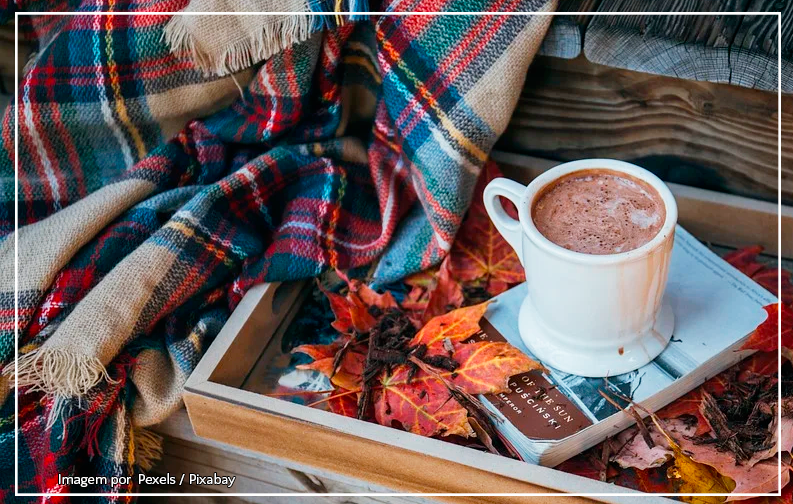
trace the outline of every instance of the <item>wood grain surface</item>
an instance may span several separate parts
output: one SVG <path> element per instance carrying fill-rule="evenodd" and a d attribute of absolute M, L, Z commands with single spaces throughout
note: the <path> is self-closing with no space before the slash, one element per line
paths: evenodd
<path fill-rule="evenodd" d="M 569 59 L 577 57 L 581 52 L 582 48 L 584 31 L 592 16 L 580 15 L 564 15 L 565 12 L 584 12 L 595 11 L 600 0 L 560 0 L 553 21 L 539 50 L 538 54 Z"/>
<path fill-rule="evenodd" d="M 708 82 L 728 83 L 756 89 L 778 90 L 778 11 L 782 18 L 782 92 L 793 92 L 793 1 L 785 0 L 562 0 L 557 12 L 724 12 L 767 12 L 769 15 L 647 15 L 625 16 L 604 15 L 586 16 L 556 16 L 540 51 L 541 55 L 572 58 L 583 52 L 590 61 L 614 67 Z"/>
<path fill-rule="evenodd" d="M 678 79 L 625 70 L 594 64 L 581 57 L 574 60 L 539 57 L 531 67 L 517 107 L 509 126 L 497 145 L 499 150 L 529 154 L 560 161 L 592 157 L 604 157 L 635 161 L 668 181 L 776 202 L 778 185 L 777 130 L 777 94 L 734 86 Z M 790 205 L 793 199 L 793 96 L 782 96 L 782 188 L 783 200 Z"/>

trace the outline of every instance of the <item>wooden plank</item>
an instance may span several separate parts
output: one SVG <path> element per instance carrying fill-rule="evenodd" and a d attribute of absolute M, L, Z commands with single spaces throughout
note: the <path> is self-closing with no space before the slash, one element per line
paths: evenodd
<path fill-rule="evenodd" d="M 766 90 L 777 90 L 777 15 L 751 16 L 744 24 L 744 16 L 733 15 L 713 16 L 670 15 L 666 16 L 595 16 L 587 28 L 583 52 L 589 60 L 596 63 L 631 70 L 701 81 L 726 83 Z M 690 11 L 711 12 L 778 11 L 781 3 L 765 0 L 604 0 L 599 5 L 599 12 L 640 11 L 681 12 Z M 793 91 L 793 79 L 782 79 L 787 91 Z M 791 16 L 791 5 L 785 5 L 786 16 Z M 789 76 L 790 67 L 788 63 L 783 70 Z"/>
<path fill-rule="evenodd" d="M 530 68 L 525 85 L 509 126 L 497 144 L 499 150 L 533 155 L 560 161 L 597 157 L 621 159 L 634 162 L 653 171 L 664 180 L 771 201 L 777 201 L 778 178 L 777 135 L 778 122 L 777 96 L 772 93 L 733 86 L 684 80 L 613 68 L 592 63 L 581 57 L 574 60 L 538 57 Z M 793 96 L 782 96 L 782 186 L 783 200 L 788 204 L 793 203 Z"/>
<path fill-rule="evenodd" d="M 778 76 L 778 35 L 779 25 L 777 16 L 745 15 L 743 18 L 732 45 L 730 55 L 731 82 L 742 86 L 776 91 Z M 783 41 L 782 62 L 782 92 L 793 92 L 793 65 L 790 60 L 793 29 L 793 3 L 779 0 L 751 0 L 746 11 L 757 12 L 782 12 L 782 37 Z"/>
<path fill-rule="evenodd" d="M 580 15 L 564 15 L 565 12 L 595 12 L 601 0 L 560 0 L 556 13 L 538 52 L 539 55 L 569 59 L 577 57 L 582 52 L 583 32 L 592 16 Z"/>
<path fill-rule="evenodd" d="M 744 25 L 739 32 L 749 34 L 746 40 L 737 39 L 735 44 L 747 48 L 754 48 L 760 52 L 776 55 L 778 50 L 777 43 L 777 21 L 775 17 L 757 16 L 744 16 Z M 789 60 L 793 55 L 793 4 L 787 0 L 750 0 L 746 10 L 750 12 L 782 12 L 782 57 Z"/>
<path fill-rule="evenodd" d="M 571 16 L 561 16 L 557 15 L 552 22 L 540 47 L 537 54 L 544 56 L 550 56 L 567 59 L 575 58 L 581 53 L 582 45 L 582 34 L 580 28 Z"/>

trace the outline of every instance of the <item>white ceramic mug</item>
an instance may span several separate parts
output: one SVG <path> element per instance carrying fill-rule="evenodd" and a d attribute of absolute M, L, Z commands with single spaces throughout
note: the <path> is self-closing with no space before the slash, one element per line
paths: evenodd
<path fill-rule="evenodd" d="M 634 370 L 650 362 L 667 346 L 672 334 L 674 318 L 670 305 L 662 302 L 672 250 L 678 208 L 671 192 L 660 179 L 648 171 L 627 162 L 605 159 L 588 159 L 561 164 L 543 173 L 526 186 L 505 178 L 499 178 L 490 182 L 484 191 L 484 202 L 489 215 L 498 230 L 516 251 L 526 273 L 528 294 L 522 306 L 518 323 L 522 339 L 534 355 L 546 365 L 568 373 L 590 377 L 612 376 Z M 595 255 L 568 250 L 550 241 L 537 230 L 531 215 L 532 204 L 543 188 L 570 173 L 592 169 L 604 169 L 627 174 L 652 186 L 662 198 L 666 212 L 665 222 L 656 236 L 640 247 L 623 253 Z M 498 197 L 504 197 L 515 203 L 520 219 L 515 220 L 505 213 Z"/>

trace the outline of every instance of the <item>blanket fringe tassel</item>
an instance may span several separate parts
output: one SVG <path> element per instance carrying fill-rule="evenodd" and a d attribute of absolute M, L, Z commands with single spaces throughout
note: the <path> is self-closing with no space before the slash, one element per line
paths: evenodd
<path fill-rule="evenodd" d="M 133 427 L 132 432 L 132 437 L 134 453 L 133 454 L 135 462 L 139 467 L 145 471 L 149 471 L 154 466 L 155 462 L 162 458 L 163 451 L 162 444 L 163 440 L 162 436 L 142 427 Z"/>
<path fill-rule="evenodd" d="M 17 387 L 28 387 L 29 392 L 41 391 L 46 394 L 64 397 L 81 397 L 103 380 L 112 381 L 104 366 L 98 358 L 61 349 L 51 348 L 40 348 L 20 356 L 16 364 L 17 380 Z M 3 374 L 12 381 L 15 374 L 15 363 L 12 362 L 3 369 Z"/>
<path fill-rule="evenodd" d="M 264 23 L 257 33 L 233 43 L 219 52 L 207 52 L 197 45 L 195 37 L 183 16 L 175 16 L 169 21 L 164 30 L 165 41 L 173 53 L 188 53 L 195 65 L 206 74 L 213 74 L 223 76 L 240 71 L 268 58 L 290 46 L 308 39 L 313 33 L 312 27 L 316 25 L 315 16 L 310 14 L 303 15 L 285 15 L 276 17 L 276 22 Z"/>

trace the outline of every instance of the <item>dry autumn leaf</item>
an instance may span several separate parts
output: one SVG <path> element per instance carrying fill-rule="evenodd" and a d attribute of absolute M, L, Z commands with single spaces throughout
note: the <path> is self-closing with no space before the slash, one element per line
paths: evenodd
<path fill-rule="evenodd" d="M 453 275 L 463 283 L 476 281 L 483 284 L 488 294 L 498 295 L 512 286 L 525 280 L 524 272 L 516 253 L 496 229 L 486 212 L 483 201 L 483 191 L 488 182 L 502 175 L 494 162 L 489 162 L 485 167 L 477 182 L 472 203 L 455 240 L 449 256 Z"/>
<path fill-rule="evenodd" d="M 440 370 L 436 376 L 420 370 L 414 374 L 408 365 L 401 366 L 380 382 L 381 389 L 375 400 L 375 409 L 379 423 L 389 425 L 395 421 L 407 430 L 424 436 L 457 434 L 467 437 L 473 433 L 467 421 L 467 411 L 450 392 L 443 380 L 468 394 L 474 395 L 499 392 L 506 389 L 509 377 L 541 367 L 518 350 L 507 343 L 482 342 L 478 343 L 453 343 L 454 349 L 449 358 L 460 365 L 452 370 Z"/>
<path fill-rule="evenodd" d="M 667 469 L 663 467 L 642 470 L 630 469 L 623 469 L 613 478 L 611 482 L 616 485 L 641 491 L 647 493 L 671 493 L 673 490 L 672 485 L 667 475 Z"/>
<path fill-rule="evenodd" d="M 664 419 L 678 418 L 684 415 L 691 415 L 697 419 L 697 428 L 694 435 L 700 436 L 711 431 L 710 427 L 700 412 L 700 406 L 702 402 L 703 392 L 707 392 L 715 396 L 722 395 L 730 378 L 729 371 L 725 371 L 709 380 L 700 386 L 671 403 L 657 412 L 658 417 Z M 769 353 L 757 353 L 742 361 L 739 365 L 739 373 L 744 374 L 748 373 L 767 374 L 775 372 L 777 368 L 777 360 L 776 355 Z"/>
<path fill-rule="evenodd" d="M 661 466 L 669 460 L 675 459 L 682 453 L 686 459 L 680 464 L 675 460 L 675 466 L 682 466 L 679 473 L 681 479 L 694 477 L 700 480 L 680 482 L 680 485 L 688 484 L 692 492 L 705 492 L 708 485 L 724 485 L 729 487 L 729 482 L 733 482 L 735 486 L 732 492 L 739 493 L 768 493 L 777 489 L 780 477 L 784 486 L 789 482 L 789 471 L 786 466 L 780 475 L 774 451 L 766 461 L 737 463 L 732 452 L 719 449 L 715 443 L 704 443 L 693 436 L 694 427 L 678 418 L 664 422 L 665 433 L 651 425 L 649 429 L 651 437 L 655 444 L 652 448 L 648 447 L 641 436 L 637 435 L 638 429 L 634 428 L 622 432 L 612 443 L 620 448 L 611 459 L 624 467 L 631 467 L 642 469 Z M 710 467 L 714 471 L 690 467 L 691 462 Z M 740 500 L 739 496 L 726 500 Z M 704 476 L 709 481 L 700 481 Z"/>
<path fill-rule="evenodd" d="M 302 353 L 307 355 L 312 358 L 315 362 L 327 360 L 328 359 L 333 359 L 337 352 L 344 344 L 349 339 L 344 337 L 343 337 L 330 344 L 324 345 L 317 344 L 307 345 L 302 345 L 297 347 L 292 350 L 292 353 Z"/>
<path fill-rule="evenodd" d="M 705 493 L 728 494 L 735 488 L 735 483 L 730 479 L 721 475 L 713 468 L 707 465 L 696 462 L 686 455 L 674 441 L 670 442 L 674 455 L 674 465 L 668 469 L 668 476 L 674 481 L 677 492 L 682 493 Z M 724 503 L 725 497 L 697 496 L 681 496 L 681 500 L 694 504 Z"/>
<path fill-rule="evenodd" d="M 423 435 L 453 435 L 470 436 L 473 432 L 467 420 L 467 411 L 452 395 L 448 388 L 448 383 L 472 395 L 503 391 L 507 386 L 507 380 L 513 375 L 539 368 L 538 364 L 514 347 L 505 343 L 482 342 L 478 343 L 461 343 L 480 330 L 479 321 L 487 309 L 487 302 L 479 305 L 458 309 L 429 321 L 410 342 L 409 347 L 425 346 L 427 357 L 438 356 L 448 356 L 455 364 L 454 369 L 439 369 L 436 376 L 421 370 L 415 371 L 409 364 L 398 366 L 391 375 L 384 376 L 374 400 L 377 419 L 380 424 L 390 425 L 396 422 L 408 431 Z"/>
<path fill-rule="evenodd" d="M 348 286 L 350 292 L 355 293 L 362 302 L 367 306 L 375 306 L 382 310 L 393 308 L 399 308 L 398 304 L 391 292 L 387 291 L 381 294 L 377 292 L 359 280 L 355 279 L 349 279 L 344 273 L 337 270 L 337 274 Z"/>
<path fill-rule="evenodd" d="M 744 349 L 752 349 L 767 352 L 777 352 L 779 348 L 780 329 L 779 320 L 780 310 L 781 312 L 781 332 L 782 348 L 790 350 L 793 346 L 793 309 L 783 304 L 778 304 L 767 305 L 764 309 L 768 315 L 765 321 L 759 325 L 742 347 Z"/>
<path fill-rule="evenodd" d="M 393 385 L 385 381 L 381 390 L 375 391 L 374 401 L 375 407 L 375 418 L 380 425 L 392 426 L 396 424 L 408 431 L 424 436 L 445 435 L 459 435 L 467 438 L 474 432 L 468 423 L 468 411 L 451 397 L 444 384 L 435 378 L 411 383 L 402 382 Z"/>
<path fill-rule="evenodd" d="M 789 464 L 783 464 L 780 471 L 780 466 L 775 458 L 760 463 L 753 467 L 751 471 L 747 471 L 743 478 L 736 479 L 736 485 L 732 493 L 776 493 L 780 487 L 780 482 L 782 487 L 787 486 L 790 481 L 790 469 Z M 736 497 L 728 497 L 726 501 L 734 501 L 745 500 L 745 497 L 734 496 Z"/>
<path fill-rule="evenodd" d="M 349 417 L 355 418 L 357 413 L 357 392 L 340 388 L 331 393 L 331 394 L 327 400 L 328 410 L 334 413 Z"/>
<path fill-rule="evenodd" d="M 763 246 L 755 245 L 731 252 L 724 256 L 724 260 L 732 265 L 751 278 L 767 290 L 777 295 L 783 303 L 788 305 L 793 303 L 793 283 L 791 283 L 791 274 L 789 271 L 775 267 L 770 267 L 766 264 L 756 262 L 757 257 L 763 250 Z M 782 289 L 781 293 L 777 294 L 780 277 L 780 273 Z"/>
<path fill-rule="evenodd" d="M 638 428 L 634 426 L 623 431 L 610 441 L 612 455 L 611 460 L 624 468 L 633 468 L 643 470 L 663 466 L 675 455 L 666 441 L 666 436 L 652 425 L 649 429 L 649 434 L 655 446 L 650 447 L 641 435 Z M 673 419 L 666 423 L 667 428 L 683 436 L 692 436 L 697 428 L 680 420 Z"/>
<path fill-rule="evenodd" d="M 408 315 L 417 327 L 421 327 L 432 318 L 445 313 L 462 305 L 464 301 L 462 285 L 453 278 L 449 269 L 449 256 L 441 264 L 439 268 L 415 274 L 404 281 L 413 288 L 402 302 L 402 308 L 408 311 Z"/>
<path fill-rule="evenodd" d="M 466 344 L 454 343 L 454 350 L 450 356 L 459 366 L 452 370 L 440 370 L 438 374 L 452 384 L 463 389 L 470 394 L 480 394 L 497 393 L 506 389 L 508 377 L 542 367 L 519 350 L 507 343 L 499 342 L 480 342 Z M 421 371 L 411 376 L 410 366 L 401 366 L 382 382 L 383 387 L 394 387 L 414 383 L 438 381 L 436 377 L 427 374 Z"/>
<path fill-rule="evenodd" d="M 383 310 L 399 307 L 391 292 L 379 294 L 369 287 L 356 280 L 350 280 L 342 272 L 336 272 L 348 285 L 348 292 L 346 296 L 325 290 L 318 284 L 320 289 L 329 301 L 331 309 L 337 319 L 330 325 L 342 334 L 350 334 L 354 331 L 358 333 L 366 333 L 375 325 L 376 319 L 370 312 L 370 306 Z"/>
<path fill-rule="evenodd" d="M 711 466 L 697 462 L 689 456 L 690 452 L 681 448 L 677 441 L 663 428 L 657 417 L 651 415 L 654 429 L 663 436 L 666 445 L 672 453 L 673 463 L 666 473 L 674 485 L 675 492 L 689 494 L 728 494 L 736 487 L 734 481 L 724 476 Z M 724 502 L 725 497 L 703 496 L 680 496 L 681 500 L 694 504 L 712 504 Z M 684 435 L 679 439 L 686 439 Z"/>
<path fill-rule="evenodd" d="M 458 309 L 432 319 L 417 333 L 411 342 L 413 346 L 422 344 L 428 346 L 428 353 L 446 352 L 441 345 L 447 337 L 451 342 L 464 341 L 480 330 L 479 321 L 486 312 L 488 304 L 487 302 L 472 306 Z"/>
<path fill-rule="evenodd" d="M 344 346 L 343 344 L 333 345 L 322 345 L 324 348 L 336 346 L 337 351 L 329 357 L 324 357 L 308 364 L 304 364 L 296 366 L 297 369 L 309 370 L 314 370 L 322 373 L 330 378 L 332 384 L 337 387 L 348 390 L 358 390 L 361 386 L 361 377 L 365 364 L 366 355 L 362 353 L 359 349 L 355 348 L 345 350 L 337 362 L 338 351 Z M 312 345 L 303 345 L 294 349 L 292 353 L 304 353 L 310 356 L 317 352 L 312 349 Z"/>

